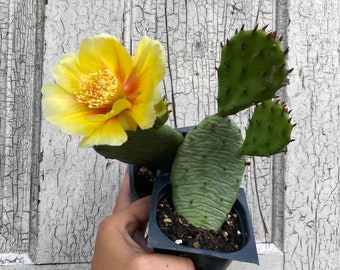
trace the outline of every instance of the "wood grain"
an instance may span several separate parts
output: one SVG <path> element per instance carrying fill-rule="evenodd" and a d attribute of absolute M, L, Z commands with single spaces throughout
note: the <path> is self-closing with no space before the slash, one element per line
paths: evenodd
<path fill-rule="evenodd" d="M 35 208 L 30 206 L 36 201 L 35 187 L 37 180 L 39 147 L 40 135 L 40 91 L 42 79 L 43 18 L 43 6 L 41 2 L 21 1 L 0 1 L 0 26 L 1 30 L 0 43 L 1 48 L 0 61 L 0 120 L 0 188 L 0 252 L 15 251 L 20 252 L 29 250 L 30 234 L 30 220 L 34 215 Z"/>

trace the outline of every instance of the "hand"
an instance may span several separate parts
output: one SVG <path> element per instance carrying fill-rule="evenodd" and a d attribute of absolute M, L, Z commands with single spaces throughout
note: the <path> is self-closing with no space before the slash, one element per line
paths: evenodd
<path fill-rule="evenodd" d="M 171 255 L 155 254 L 147 247 L 144 235 L 148 219 L 150 202 L 150 196 L 147 197 L 130 204 L 130 195 L 129 178 L 128 173 L 126 173 L 112 215 L 105 218 L 99 225 L 92 264 L 91 270 L 166 270 L 195 270 L 193 263 L 190 259 Z"/>

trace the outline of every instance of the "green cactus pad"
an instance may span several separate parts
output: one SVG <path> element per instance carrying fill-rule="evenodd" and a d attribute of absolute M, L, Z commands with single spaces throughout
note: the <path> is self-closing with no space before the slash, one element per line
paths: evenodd
<path fill-rule="evenodd" d="M 234 114 L 254 104 L 264 101 L 273 97 L 275 93 L 284 83 L 288 73 L 285 64 L 285 55 L 288 51 L 283 51 L 280 44 L 280 41 L 275 38 L 276 34 L 269 34 L 262 30 L 255 29 L 246 31 L 242 30 L 232 37 L 222 49 L 221 62 L 218 71 L 218 80 L 219 84 L 218 93 L 218 111 L 221 116 Z"/>
<path fill-rule="evenodd" d="M 206 118 L 195 128 L 188 133 L 179 149 L 172 168 L 171 179 L 174 205 L 177 213 L 185 217 L 189 222 L 195 226 L 218 231 L 236 200 L 239 187 L 243 174 L 245 166 L 245 156 L 240 155 L 240 149 L 243 140 L 240 131 L 232 121 L 225 117 L 214 115 Z"/>
<path fill-rule="evenodd" d="M 249 126 L 246 132 L 246 137 L 241 149 L 241 153 L 245 155 L 258 156 L 269 156 L 284 151 L 291 140 L 290 138 L 293 126 L 290 122 L 289 113 L 285 107 L 273 101 L 269 100 L 256 106 L 254 113 L 250 121 Z"/>
<path fill-rule="evenodd" d="M 131 131 L 127 131 L 128 137 L 128 141 L 120 146 L 97 145 L 93 147 L 95 151 L 107 158 L 114 159 L 127 163 L 137 165 L 144 166 L 150 169 L 158 169 L 166 172 L 170 171 L 171 167 L 179 146 L 183 140 L 183 136 L 178 132 L 167 126 L 161 126 L 163 127 L 143 130 Z"/>

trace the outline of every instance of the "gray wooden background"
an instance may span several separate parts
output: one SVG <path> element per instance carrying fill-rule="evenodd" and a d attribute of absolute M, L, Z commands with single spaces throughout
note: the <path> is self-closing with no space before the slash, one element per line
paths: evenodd
<path fill-rule="evenodd" d="M 97 156 L 92 149 L 77 149 L 79 138 L 64 135 L 55 127 L 43 120 L 40 104 L 42 83 L 52 80 L 49 70 L 66 51 L 77 51 L 82 38 L 105 32 L 116 36 L 133 55 L 138 39 L 145 34 L 160 41 L 167 50 L 167 74 L 161 87 L 175 110 L 168 125 L 179 126 L 194 125 L 206 115 L 216 111 L 215 99 L 217 87 L 215 66 L 219 66 L 220 46 L 242 24 L 251 29 L 257 22 L 261 26 L 266 25 L 284 35 L 283 45 L 290 47 L 288 65 L 295 68 L 289 79 L 289 84 L 280 94 L 293 110 L 292 115 L 297 125 L 292 136 L 297 140 L 290 145 L 288 153 L 269 159 L 256 159 L 245 174 L 243 185 L 246 189 L 253 219 L 260 258 L 260 267 L 233 262 L 231 269 L 339 269 L 340 262 L 339 209 L 340 95 L 340 5 L 338 0 L 254 0 L 147 0 L 141 1 L 117 0 L 0 0 L 0 180 L 0 269 L 75 269 L 89 269 L 97 226 L 101 219 L 111 212 L 126 165 Z M 248 111 L 236 116 L 241 126 L 247 122 Z M 268 231 L 264 230 L 259 209 L 261 209 Z M 259 197 L 255 196 L 257 186 Z"/>

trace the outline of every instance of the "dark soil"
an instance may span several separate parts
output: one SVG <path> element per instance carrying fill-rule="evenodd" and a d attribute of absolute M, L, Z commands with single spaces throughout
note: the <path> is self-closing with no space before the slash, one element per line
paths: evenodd
<path fill-rule="evenodd" d="M 231 252 L 239 250 L 242 246 L 243 239 L 238 226 L 238 218 L 236 214 L 232 212 L 228 215 L 228 219 L 224 223 L 220 230 L 216 232 L 195 227 L 188 223 L 185 218 L 178 216 L 174 211 L 172 201 L 170 196 L 162 199 L 158 207 L 157 212 L 158 225 L 166 236 L 173 241 L 179 244 L 186 246 L 222 252 Z"/>
<path fill-rule="evenodd" d="M 140 198 L 147 196 L 152 194 L 153 186 L 155 178 L 155 172 L 148 169 L 144 167 L 138 167 L 137 170 L 137 181 L 135 181 L 135 190 L 137 191 Z"/>
<path fill-rule="evenodd" d="M 233 211 L 228 215 L 228 219 L 224 223 L 220 230 L 216 232 L 195 227 L 187 222 L 185 218 L 179 216 L 175 213 L 170 194 L 169 196 L 163 198 L 158 207 L 157 212 L 158 225 L 166 236 L 173 241 L 185 246 L 223 252 L 230 252 L 239 250 L 242 246 L 243 237 L 240 232 L 241 231 L 238 225 L 238 217 Z M 144 167 L 137 167 L 137 181 L 135 181 L 135 187 L 140 197 L 148 196 L 152 194 L 153 186 L 156 172 L 151 171 Z"/>

